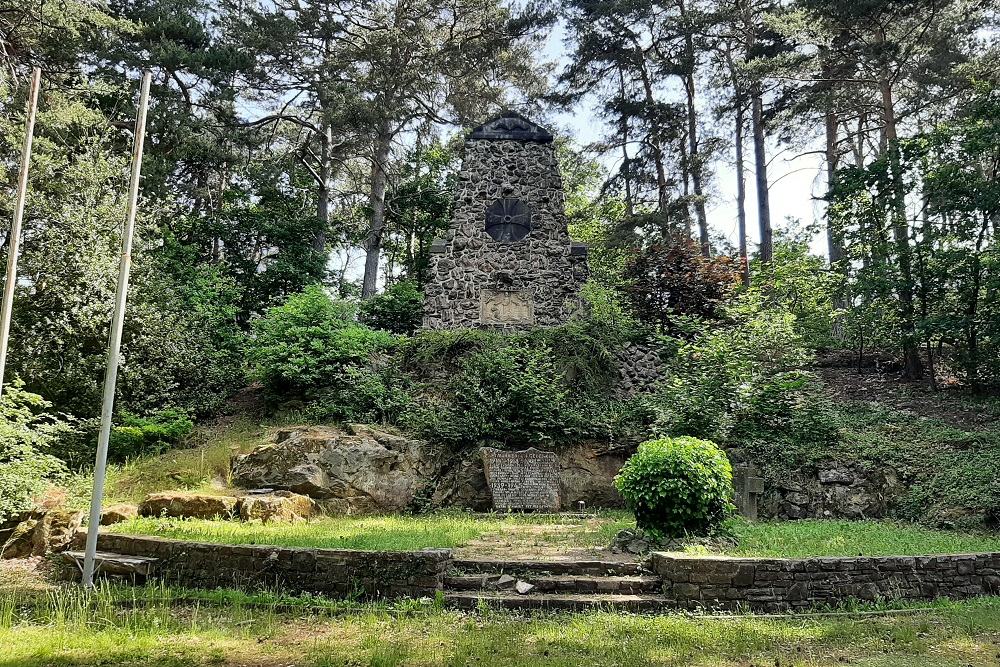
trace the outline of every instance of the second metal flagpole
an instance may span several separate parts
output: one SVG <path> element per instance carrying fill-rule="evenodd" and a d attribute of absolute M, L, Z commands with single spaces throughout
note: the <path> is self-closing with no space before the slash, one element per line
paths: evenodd
<path fill-rule="evenodd" d="M 17 282 L 17 266 L 22 222 L 27 190 L 29 168 L 40 83 L 41 69 L 36 66 L 32 73 L 28 103 L 25 136 L 23 144 L 21 163 L 17 187 L 17 193 L 13 220 L 8 239 L 8 256 L 6 278 L 0 310 L 0 393 L 2 393 L 12 312 L 14 290 Z"/>
<path fill-rule="evenodd" d="M 93 588 L 97 542 L 103 494 L 114 401 L 131 261 L 131 253 L 143 150 L 151 73 L 147 71 L 143 74 L 135 130 L 127 214 L 122 241 L 122 252 L 114 313 L 112 323 L 104 387 L 100 429 L 95 464 L 93 487 L 82 577 L 83 585 Z"/>

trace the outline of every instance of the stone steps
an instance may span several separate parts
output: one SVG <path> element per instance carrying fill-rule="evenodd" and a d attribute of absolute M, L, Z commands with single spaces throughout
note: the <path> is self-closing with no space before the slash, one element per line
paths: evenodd
<path fill-rule="evenodd" d="M 663 596 L 647 594 L 598 594 L 544 593 L 521 595 L 514 592 L 452 591 L 445 591 L 445 604 L 453 608 L 471 610 L 486 606 L 511 610 L 582 611 L 608 609 L 623 611 L 651 613 L 671 608 L 669 602 Z"/>
<path fill-rule="evenodd" d="M 571 575 L 604 577 L 609 576 L 623 577 L 648 575 L 649 571 L 643 562 L 616 562 L 589 560 L 515 560 L 483 559 L 467 560 L 457 559 L 452 561 L 452 568 L 456 573 L 467 574 L 509 574 L 513 576 L 520 575 Z"/>
<path fill-rule="evenodd" d="M 665 609 L 669 605 L 662 595 L 662 578 L 652 575 L 644 563 L 585 560 L 454 560 L 450 573 L 444 579 L 445 604 L 460 609 L 476 609 L 482 605 L 513 610 L 556 610 L 571 611 L 612 608 L 637 612 L 649 612 Z"/>
<path fill-rule="evenodd" d="M 606 576 L 574 575 L 526 575 L 519 579 L 534 586 L 534 590 L 540 593 L 590 593 L 631 595 L 658 592 L 662 587 L 661 578 L 653 576 Z M 495 591 L 512 588 L 515 582 L 509 577 L 505 587 L 498 581 L 502 575 L 488 574 L 467 574 L 446 577 L 444 583 L 446 590 L 463 591 Z"/>

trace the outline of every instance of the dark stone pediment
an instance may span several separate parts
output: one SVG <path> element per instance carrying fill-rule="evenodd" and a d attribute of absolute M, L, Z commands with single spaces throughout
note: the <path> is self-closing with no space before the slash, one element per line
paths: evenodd
<path fill-rule="evenodd" d="M 506 112 L 474 129 L 468 138 L 472 140 L 510 140 L 527 142 L 550 143 L 554 140 L 553 136 L 548 130 L 515 112 Z"/>

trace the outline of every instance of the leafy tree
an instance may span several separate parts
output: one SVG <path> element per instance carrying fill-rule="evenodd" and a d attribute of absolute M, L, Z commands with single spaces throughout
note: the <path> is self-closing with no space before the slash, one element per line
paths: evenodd
<path fill-rule="evenodd" d="M 673 331 L 678 317 L 714 319 L 721 317 L 721 309 L 731 294 L 737 279 L 728 257 L 709 259 L 700 254 L 699 248 L 692 241 L 678 241 L 653 244 L 644 249 L 636 251 L 625 270 L 625 293 L 635 315 L 641 321 L 658 327 L 664 331 Z"/>

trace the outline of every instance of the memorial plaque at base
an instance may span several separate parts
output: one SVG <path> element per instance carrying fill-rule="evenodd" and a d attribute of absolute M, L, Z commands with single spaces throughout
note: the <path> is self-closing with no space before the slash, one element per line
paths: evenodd
<path fill-rule="evenodd" d="M 486 479 L 492 495 L 494 510 L 533 510 L 556 511 L 560 510 L 559 485 L 559 462 L 556 454 L 531 448 L 520 451 L 509 451 L 486 447 L 480 449 Z"/>

